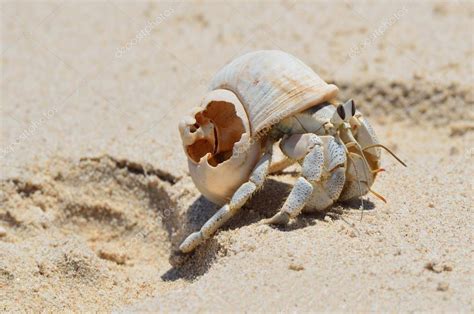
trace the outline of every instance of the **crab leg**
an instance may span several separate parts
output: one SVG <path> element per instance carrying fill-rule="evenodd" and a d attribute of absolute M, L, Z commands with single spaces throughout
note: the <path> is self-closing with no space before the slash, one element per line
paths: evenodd
<path fill-rule="evenodd" d="M 304 177 L 300 177 L 296 182 L 293 188 L 283 206 L 279 212 L 272 217 L 263 221 L 263 223 L 268 224 L 287 224 L 290 218 L 295 217 L 300 213 L 311 196 L 313 189 L 312 185 Z"/>
<path fill-rule="evenodd" d="M 270 224 L 284 224 L 288 223 L 289 219 L 295 217 L 300 213 L 311 196 L 313 191 L 313 187 L 310 181 L 316 181 L 320 180 L 323 168 L 324 158 L 322 142 L 318 136 L 314 134 L 299 134 L 288 137 L 282 140 L 282 150 L 291 160 L 300 160 L 304 158 L 302 165 L 302 176 L 296 182 L 287 199 L 279 212 L 272 217 L 263 221 L 263 223 Z"/>
<path fill-rule="evenodd" d="M 238 211 L 258 189 L 262 187 L 268 172 L 271 163 L 273 143 L 269 141 L 266 146 L 266 151 L 265 153 L 255 167 L 250 176 L 249 181 L 241 185 L 232 197 L 229 203 L 225 205 L 220 209 L 202 226 L 200 230 L 193 233 L 186 238 L 181 244 L 179 248 L 181 252 L 186 253 L 193 251 L 196 247 L 210 237 L 223 225 L 238 212 Z"/>
<path fill-rule="evenodd" d="M 286 224 L 290 218 L 296 217 L 303 209 L 307 205 L 314 210 L 322 210 L 333 204 L 338 198 L 343 188 L 345 180 L 345 169 L 346 159 L 345 152 L 342 148 L 342 143 L 337 142 L 335 138 L 331 136 L 318 136 L 314 134 L 305 134 L 303 135 L 294 135 L 282 141 L 283 145 L 282 150 L 290 159 L 302 160 L 302 176 L 298 179 L 289 196 L 279 213 L 264 221 L 264 223 L 273 224 Z"/>

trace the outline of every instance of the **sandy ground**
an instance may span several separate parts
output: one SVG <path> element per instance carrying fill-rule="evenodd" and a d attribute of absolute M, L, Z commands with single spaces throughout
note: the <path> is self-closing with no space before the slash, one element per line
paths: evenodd
<path fill-rule="evenodd" d="M 473 267 L 472 196 L 474 121 L 473 103 L 474 11 L 473 2 L 298 2 L 156 2 L 1 2 L 1 54 L 0 311 L 109 311 L 113 310 L 168 311 L 403 311 L 473 312 Z M 383 163 L 387 171 L 378 178 L 373 188 L 388 199 L 387 205 L 370 195 L 362 219 L 358 201 L 334 206 L 328 214 L 304 215 L 282 229 L 258 224 L 260 220 L 276 213 L 296 178 L 292 172 L 270 177 L 266 185 L 223 230 L 192 254 L 180 268 L 168 263 L 173 249 L 190 232 L 200 227 L 218 208 L 200 195 L 189 177 L 177 130 L 178 119 L 200 100 L 212 75 L 231 58 L 256 49 L 281 49 L 300 57 L 326 80 L 341 86 L 341 100 L 351 97 L 372 121 L 381 141 L 398 153 L 409 165 L 404 169 L 386 154 Z"/>

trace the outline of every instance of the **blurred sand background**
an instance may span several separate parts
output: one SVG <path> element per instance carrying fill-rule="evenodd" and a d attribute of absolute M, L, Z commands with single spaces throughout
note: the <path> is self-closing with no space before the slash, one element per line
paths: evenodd
<path fill-rule="evenodd" d="M 173 2 L 133 2 L 112 0 L 99 2 L 56 1 L 1 1 L 0 311 L 109 311 L 114 310 L 169 311 L 408 311 L 473 312 L 473 241 L 472 220 L 473 135 L 474 5 L 472 1 L 406 2 L 393 1 Z M 358 202 L 336 206 L 326 215 L 304 215 L 284 229 L 258 225 L 259 221 L 276 213 L 295 179 L 290 173 L 270 177 L 267 184 L 229 225 L 196 251 L 182 267 L 174 268 L 168 261 L 171 251 L 187 234 L 201 226 L 217 209 L 197 192 L 190 179 L 176 126 L 181 116 L 200 101 L 213 74 L 226 63 L 245 52 L 260 49 L 281 49 L 301 58 L 326 80 L 341 87 L 340 99 L 351 97 L 372 121 L 381 141 L 397 152 L 409 165 L 403 169 L 386 154 L 383 163 L 387 171 L 378 178 L 374 188 L 388 199 L 387 205 L 369 195 L 369 209 L 361 216 Z"/>

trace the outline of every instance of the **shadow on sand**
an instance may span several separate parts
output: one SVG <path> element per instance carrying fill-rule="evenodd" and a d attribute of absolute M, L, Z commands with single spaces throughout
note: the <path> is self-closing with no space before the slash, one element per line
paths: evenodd
<path fill-rule="evenodd" d="M 169 262 L 174 266 L 160 277 L 165 281 L 174 281 L 178 279 L 193 280 L 207 272 L 212 265 L 217 256 L 225 255 L 226 253 L 215 239 L 211 238 L 201 245 L 193 252 L 189 254 L 182 254 L 177 249 L 182 240 L 190 233 L 199 229 L 220 207 L 200 196 L 190 207 L 187 212 L 186 219 L 182 227 L 186 232 L 172 241 L 173 247 Z M 264 188 L 255 194 L 252 198 L 221 230 L 231 230 L 256 223 L 264 219 L 272 216 L 279 211 L 292 187 L 290 184 L 285 183 L 269 178 L 266 182 Z M 308 214 L 302 214 L 285 226 L 269 226 L 284 232 L 289 232 L 315 225 L 318 220 L 324 220 L 325 216 L 329 214 L 332 219 L 339 219 L 344 212 L 344 208 L 353 209 L 360 209 L 361 200 L 357 199 L 343 203 L 342 206 L 335 206 L 331 208 L 326 212 L 319 212 Z M 374 202 L 364 200 L 364 210 L 370 210 L 375 208 Z"/>

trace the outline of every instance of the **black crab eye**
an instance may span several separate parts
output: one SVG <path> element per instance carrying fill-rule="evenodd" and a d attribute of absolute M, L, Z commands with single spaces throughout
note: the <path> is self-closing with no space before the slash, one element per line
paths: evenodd
<path fill-rule="evenodd" d="M 355 104 L 355 103 L 352 99 L 351 102 L 351 106 L 352 112 L 352 116 L 355 116 L 356 111 Z"/>
<path fill-rule="evenodd" d="M 345 111 L 343 105 L 339 105 L 337 108 L 337 112 L 341 119 L 344 120 L 345 118 Z"/>

